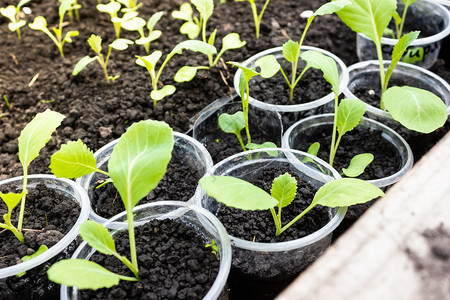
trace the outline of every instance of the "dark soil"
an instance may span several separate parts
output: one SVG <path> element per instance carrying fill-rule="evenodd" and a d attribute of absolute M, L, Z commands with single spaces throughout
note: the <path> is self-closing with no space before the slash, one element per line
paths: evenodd
<path fill-rule="evenodd" d="M 26 208 L 23 228 L 25 243 L 21 243 L 10 231 L 2 231 L 0 234 L 0 268 L 11 266 L 21 262 L 22 257 L 33 254 L 38 249 L 40 245 L 45 245 L 49 248 L 53 246 L 62 239 L 67 232 L 73 227 L 80 213 L 80 207 L 75 201 L 48 188 L 44 185 L 38 185 L 36 188 L 30 189 L 30 193 L 26 199 Z M 12 276 L 5 279 L 0 279 L 0 299 L 54 299 L 58 297 L 59 293 L 59 285 L 55 284 L 47 279 L 46 272 L 51 265 L 57 261 L 71 256 L 77 247 L 77 243 L 73 242 L 66 249 L 46 263 L 27 271 L 25 276 L 19 277 Z M 14 216 L 13 224 L 17 224 L 18 212 L 19 207 L 13 212 Z M 2 203 L 0 211 L 1 215 L 5 214 L 7 210 Z"/>
<path fill-rule="evenodd" d="M 82 299 L 202 299 L 213 284 L 218 272 L 220 262 L 210 249 L 204 246 L 211 241 L 206 241 L 191 227 L 179 220 L 154 220 L 136 228 L 136 243 L 141 281 L 136 283 L 122 281 L 116 286 L 109 289 L 102 289 L 94 291 L 83 291 Z M 127 267 L 114 257 L 96 253 L 91 260 L 92 260 L 113 271 L 128 276 L 134 276 Z M 122 232 L 114 236 L 118 253 L 129 257 L 128 232 Z"/>

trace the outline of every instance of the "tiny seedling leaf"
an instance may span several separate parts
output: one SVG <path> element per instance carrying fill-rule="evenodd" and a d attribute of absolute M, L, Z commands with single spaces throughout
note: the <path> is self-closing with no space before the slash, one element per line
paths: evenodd
<path fill-rule="evenodd" d="M 49 248 L 45 245 L 40 245 L 40 246 L 36 252 L 30 255 L 25 256 L 21 258 L 22 262 L 25 262 L 30 260 L 34 258 L 47 251 L 48 249 Z"/>
<path fill-rule="evenodd" d="M 17 8 L 20 8 L 24 5 L 30 2 L 32 0 L 22 0 L 17 4 Z"/>
<path fill-rule="evenodd" d="M 102 225 L 96 222 L 89 220 L 87 220 L 80 225 L 80 230 L 79 232 L 84 241 L 85 241 L 93 248 L 102 253 L 106 255 L 112 255 L 116 254 L 116 250 L 114 241 L 108 230 Z"/>
<path fill-rule="evenodd" d="M 110 47 L 116 50 L 122 51 L 127 49 L 129 45 L 135 44 L 134 43 L 134 42 L 128 39 L 120 38 L 112 42 L 109 46 Z"/>
<path fill-rule="evenodd" d="M 52 134 L 61 123 L 65 116 L 57 112 L 48 109 L 43 112 L 36 115 L 31 122 L 28 123 L 22 131 L 18 139 L 19 157 L 22 166 L 26 167 L 38 156 L 40 151 L 50 139 Z"/>
<path fill-rule="evenodd" d="M 287 42 L 283 44 L 282 49 L 283 55 L 286 60 L 292 63 L 293 62 L 297 61 L 297 54 L 299 50 L 300 46 L 301 45 L 297 42 L 290 40 L 287 41 Z"/>
<path fill-rule="evenodd" d="M 65 36 L 64 39 L 66 42 L 71 43 L 72 43 L 72 37 L 78 36 L 79 35 L 79 31 L 68 31 Z"/>
<path fill-rule="evenodd" d="M 283 173 L 285 174 L 281 175 L 274 179 L 271 190 L 271 196 L 278 200 L 282 208 L 288 206 L 295 198 L 297 190 L 297 180 L 288 173 Z"/>
<path fill-rule="evenodd" d="M 243 73 L 245 82 L 249 82 L 251 78 L 255 76 L 259 75 L 261 74 L 257 72 L 253 69 L 248 68 L 243 65 L 242 64 L 237 62 L 229 61 L 227 63 L 232 65 L 241 69 Z"/>
<path fill-rule="evenodd" d="M 226 51 L 232 49 L 237 49 L 243 47 L 246 43 L 245 41 L 241 41 L 238 33 L 228 33 L 222 40 L 222 50 L 220 51 Z"/>
<path fill-rule="evenodd" d="M 129 31 L 136 31 L 140 30 L 144 28 L 146 24 L 146 22 L 143 18 L 137 17 L 131 19 L 121 23 L 121 27 Z"/>
<path fill-rule="evenodd" d="M 41 16 L 36 16 L 33 22 L 34 23 L 29 24 L 29 27 L 34 30 L 46 30 L 47 28 L 47 22 L 45 18 Z"/>
<path fill-rule="evenodd" d="M 346 132 L 350 131 L 359 124 L 366 110 L 366 104 L 358 99 L 352 99 L 346 98 L 341 101 L 338 108 L 336 126 L 337 124 L 337 129 L 341 136 L 345 134 Z"/>
<path fill-rule="evenodd" d="M 92 34 L 88 39 L 87 41 L 89 45 L 93 50 L 95 52 L 99 55 L 102 50 L 102 38 L 99 36 Z"/>
<path fill-rule="evenodd" d="M 147 29 L 150 31 L 152 31 L 154 27 L 159 21 L 164 14 L 164 11 L 160 11 L 155 13 L 150 17 L 150 18 L 147 23 Z"/>
<path fill-rule="evenodd" d="M 216 39 L 217 29 L 214 29 L 214 30 L 208 39 L 208 44 L 214 46 L 215 40 Z"/>
<path fill-rule="evenodd" d="M 313 16 L 320 16 L 334 13 L 340 10 L 347 5 L 351 4 L 352 3 L 348 0 L 336 0 L 338 1 L 334 1 L 326 3 L 320 7 L 314 12 Z"/>
<path fill-rule="evenodd" d="M 94 262 L 82 259 L 67 259 L 58 262 L 52 265 L 47 272 L 48 277 L 51 281 L 69 286 L 74 286 L 80 289 L 91 289 L 108 288 L 118 284 L 119 282 L 119 276 Z"/>
<path fill-rule="evenodd" d="M 162 100 L 164 97 L 169 96 L 175 93 L 176 89 L 175 86 L 171 85 L 165 85 L 165 86 L 158 90 L 152 90 L 150 94 L 151 99 L 157 101 Z"/>
<path fill-rule="evenodd" d="M 226 176 L 208 176 L 200 179 L 199 184 L 205 190 L 209 196 L 214 198 L 219 202 L 223 203 L 228 206 L 245 210 L 264 210 L 272 208 L 277 205 L 278 201 L 263 190 L 246 181 L 234 177 Z"/>
<path fill-rule="evenodd" d="M 92 151 L 88 149 L 86 145 L 80 140 L 75 141 L 70 141 L 66 144 L 61 146 L 60 150 L 51 156 L 51 162 L 49 167 L 54 175 L 59 178 L 78 178 L 96 171 L 97 170 L 96 163 L 96 159 L 95 159 Z"/>
<path fill-rule="evenodd" d="M 245 121 L 244 114 L 242 111 L 238 111 L 232 115 L 225 113 L 221 114 L 218 119 L 218 122 L 220 127 L 224 132 L 229 133 L 239 134 L 241 130 L 245 128 Z"/>
<path fill-rule="evenodd" d="M 9 7 L 4 8 L 0 8 L 0 13 L 7 18 L 12 22 L 15 22 L 16 20 L 16 8 L 12 5 L 7 6 Z"/>
<path fill-rule="evenodd" d="M 350 162 L 348 168 L 343 168 L 342 170 L 344 174 L 348 177 L 357 177 L 362 174 L 367 166 L 373 161 L 374 157 L 371 153 L 362 153 L 364 154 L 359 154 L 353 157 Z"/>
<path fill-rule="evenodd" d="M 193 9 L 192 8 L 190 4 L 186 2 L 181 5 L 179 11 L 173 11 L 172 14 L 171 14 L 173 18 L 183 20 L 188 22 L 192 20 Z"/>
<path fill-rule="evenodd" d="M 418 31 L 412 31 L 402 36 L 394 47 L 392 54 L 391 62 L 385 75 L 389 78 L 395 67 L 400 60 L 410 44 L 418 37 L 420 32 Z"/>
<path fill-rule="evenodd" d="M 21 20 L 16 23 L 9 23 L 8 25 L 8 29 L 13 32 L 22 27 L 26 25 L 26 21 L 22 20 Z"/>
<path fill-rule="evenodd" d="M 142 37 L 135 41 L 136 44 L 140 45 L 144 45 L 156 40 L 157 39 L 162 35 L 162 32 L 159 30 L 154 30 L 156 31 L 152 31 L 148 37 Z"/>
<path fill-rule="evenodd" d="M 209 19 L 213 12 L 214 6 L 213 0 L 191 0 L 191 3 L 195 6 L 197 10 L 200 14 L 203 19 L 205 20 Z"/>
<path fill-rule="evenodd" d="M 216 54 L 217 52 L 216 48 L 204 42 L 196 40 L 188 40 L 182 42 L 175 46 L 173 50 L 170 52 L 169 56 L 172 56 L 176 54 L 182 54 L 182 50 L 185 49 L 190 50 L 195 52 L 199 52 L 203 54 L 209 55 L 210 54 Z"/>
<path fill-rule="evenodd" d="M 155 67 L 157 63 L 161 57 L 162 56 L 162 52 L 158 50 L 156 51 L 154 51 L 151 55 L 145 56 L 137 56 L 136 62 L 139 66 L 146 67 L 146 68 L 149 72 L 153 70 L 154 70 Z"/>
<path fill-rule="evenodd" d="M 311 205 L 316 204 L 331 207 L 344 207 L 367 202 L 377 197 L 384 196 L 384 193 L 379 188 L 372 184 L 363 180 L 352 178 L 342 178 L 328 182 L 317 191 Z"/>
<path fill-rule="evenodd" d="M 276 74 L 280 69 L 281 67 L 274 55 L 268 55 L 263 57 L 262 57 L 255 61 L 255 65 L 259 67 L 260 68 L 261 76 L 264 78 L 270 78 Z"/>
<path fill-rule="evenodd" d="M 0 198 L 4 201 L 8 208 L 8 211 L 12 211 L 20 202 L 23 196 L 23 193 L 18 193 L 20 194 L 15 193 L 11 193 L 3 194 L 1 191 L 0 194 Z"/>
<path fill-rule="evenodd" d="M 275 143 L 271 142 L 265 142 L 261 144 L 253 143 L 249 143 L 245 145 L 246 148 L 250 150 L 262 149 L 269 148 L 277 148 L 277 146 Z M 275 157 L 278 155 L 278 151 L 274 150 L 270 150 L 268 151 L 264 151 L 270 156 Z"/>
<path fill-rule="evenodd" d="M 314 144 L 311 144 L 307 151 L 307 153 L 317 157 L 318 152 L 320 148 L 320 143 L 316 142 L 312 143 Z M 305 156 L 304 158 L 303 156 L 302 162 L 305 163 L 309 162 L 314 163 L 313 159 L 307 156 Z"/>
<path fill-rule="evenodd" d="M 400 87 L 395 86 L 386 90 L 383 96 L 383 103 L 394 119 L 410 130 L 414 130 L 423 133 L 429 133 L 444 125 L 447 118 L 447 107 L 441 99 L 429 91 L 413 87 L 405 86 Z"/>
<path fill-rule="evenodd" d="M 192 22 L 187 22 L 183 24 L 182 25 L 180 28 L 180 33 L 188 35 L 189 39 L 193 39 L 197 37 L 200 34 L 201 28 L 199 25 Z"/>
<path fill-rule="evenodd" d="M 85 56 L 77 62 L 72 73 L 73 76 L 75 76 L 79 74 L 87 65 L 98 59 L 98 56 L 93 57 L 87 56 Z"/>
<path fill-rule="evenodd" d="M 336 63 L 334 59 L 319 52 L 315 51 L 306 51 L 301 54 L 301 58 L 307 62 L 307 64 L 314 68 L 319 69 L 323 72 L 323 76 L 326 80 L 328 82 L 332 85 L 332 90 L 337 96 L 339 93 L 339 75 Z"/>
<path fill-rule="evenodd" d="M 116 15 L 119 11 L 121 7 L 120 3 L 112 1 L 110 3 L 106 4 L 99 4 L 96 6 L 97 10 L 98 10 L 101 12 L 107 13 L 111 15 Z"/>
<path fill-rule="evenodd" d="M 70 9 L 71 9 L 72 4 L 74 4 L 75 0 L 62 0 L 60 5 L 59 8 L 58 12 L 60 19 L 62 19 L 65 13 Z"/>
<path fill-rule="evenodd" d="M 174 80 L 177 82 L 186 82 L 190 81 L 194 78 L 197 73 L 198 70 L 203 69 L 208 69 L 208 67 L 200 66 L 196 67 L 190 66 L 184 66 L 178 70 L 174 77 Z"/>

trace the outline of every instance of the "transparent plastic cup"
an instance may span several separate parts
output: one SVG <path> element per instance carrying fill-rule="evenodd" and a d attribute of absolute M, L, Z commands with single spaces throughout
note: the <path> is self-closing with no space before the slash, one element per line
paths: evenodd
<path fill-rule="evenodd" d="M 60 241 L 43 253 L 29 260 L 10 267 L 0 269 L 0 278 L 6 278 L 26 271 L 43 264 L 64 250 L 68 245 L 74 241 L 78 234 L 80 224 L 88 218 L 90 207 L 90 203 L 86 191 L 83 189 L 73 181 L 60 178 L 50 175 L 36 174 L 38 175 L 29 175 L 28 178 L 27 188 L 30 195 L 39 183 L 43 183 L 49 188 L 54 190 L 58 193 L 63 195 L 79 203 L 81 210 L 75 224 L 72 228 Z M 0 191 L 6 192 L 3 187 L 6 185 L 13 185 L 22 190 L 23 176 L 3 180 L 0 183 Z"/>
<path fill-rule="evenodd" d="M 176 132 L 173 132 L 174 138 L 174 147 L 172 153 L 172 160 L 184 165 L 188 165 L 192 170 L 197 170 L 200 176 L 207 173 L 212 168 L 213 164 L 210 154 L 203 145 L 193 138 L 184 134 Z M 117 144 L 120 139 L 117 139 L 104 146 L 94 153 L 94 156 L 97 160 L 97 167 L 99 168 L 106 167 L 115 145 Z M 100 174 L 95 172 L 77 179 L 77 183 L 88 192 L 89 197 L 92 197 L 94 189 L 99 178 Z M 103 216 L 98 215 L 92 208 L 89 215 L 89 218 L 99 223 L 104 223 L 108 220 Z M 114 226 L 115 222 L 109 225 Z M 193 196 L 196 191 L 192 191 Z M 188 200 L 191 202 L 194 200 L 190 199 Z"/>
<path fill-rule="evenodd" d="M 423 38 L 419 38 L 412 42 L 408 48 L 403 58 L 403 61 L 412 63 L 424 68 L 431 68 L 437 59 L 440 51 L 442 41 L 450 32 L 450 13 L 447 8 L 433 1 L 422 0 L 414 3 L 408 9 L 407 22 L 414 23 L 414 19 L 426 21 L 428 30 L 434 34 Z M 375 43 L 363 34 L 358 33 L 356 41 L 357 55 L 360 61 L 374 60 L 378 58 Z M 398 39 L 382 37 L 381 42 L 383 55 L 383 59 L 388 60 L 392 59 L 392 52 L 394 47 L 397 43 Z M 399 7 L 404 4 L 399 0 Z"/>
<path fill-rule="evenodd" d="M 179 219 L 184 223 L 194 228 L 202 238 L 208 241 L 214 239 L 219 249 L 217 254 L 220 259 L 220 268 L 213 285 L 203 299 L 205 300 L 228 299 L 228 293 L 226 284 L 231 265 L 231 247 L 229 239 L 225 229 L 216 217 L 206 210 L 191 203 L 176 201 L 160 201 L 138 206 L 134 208 L 135 218 L 135 226 L 141 225 L 155 219 Z M 128 231 L 126 212 L 123 212 L 108 220 L 103 226 L 107 226 L 112 223 L 121 224 L 117 229 L 110 232 L 113 235 L 120 231 Z M 89 259 L 96 251 L 85 242 L 83 242 L 72 256 L 72 258 L 85 259 Z M 68 287 L 62 284 L 60 296 L 62 300 L 71 299 L 80 299 L 79 292 L 76 288 Z"/>

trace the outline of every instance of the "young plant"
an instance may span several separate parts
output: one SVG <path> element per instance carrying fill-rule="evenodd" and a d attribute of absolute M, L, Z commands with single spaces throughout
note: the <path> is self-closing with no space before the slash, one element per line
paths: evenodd
<path fill-rule="evenodd" d="M 62 39 L 63 22 L 65 13 L 70 9 L 73 4 L 75 0 L 63 0 L 60 5 L 58 13 L 59 15 L 59 23 L 58 27 L 54 27 L 52 28 L 55 34 L 54 36 L 47 27 L 47 20 L 41 16 L 37 16 L 32 24 L 29 24 L 29 27 L 34 30 L 40 30 L 47 34 L 50 38 L 55 44 L 59 50 L 61 57 L 64 57 L 63 47 L 66 42 L 71 43 L 72 41 L 72 37 L 80 35 L 78 31 L 68 31 Z"/>
<path fill-rule="evenodd" d="M 119 37 L 120 39 L 121 25 L 122 23 L 137 17 L 138 13 L 134 11 L 127 12 L 126 11 L 122 17 L 119 17 L 118 14 L 121 8 L 121 4 L 120 3 L 113 0 L 107 4 L 99 4 L 96 6 L 97 10 L 104 13 L 108 13 L 110 15 L 111 21 L 113 24 L 117 40 Z"/>
<path fill-rule="evenodd" d="M 75 286 L 80 289 L 96 289 L 116 285 L 121 280 L 136 281 L 140 280 L 134 231 L 134 218 L 133 209 L 142 198 L 155 188 L 164 175 L 171 158 L 174 141 L 172 129 L 166 123 L 152 120 L 146 120 L 131 125 L 114 148 L 108 163 L 108 173 L 98 170 L 92 152 L 80 140 L 63 145 L 60 150 L 52 156 L 50 168 L 57 177 L 75 178 L 98 171 L 109 176 L 121 197 L 127 213 L 127 218 L 131 260 L 117 253 L 113 239 L 106 228 L 99 224 L 92 221 L 87 221 L 80 226 L 80 235 L 91 247 L 104 254 L 114 256 L 124 263 L 133 273 L 136 277 L 126 277 L 109 271 L 96 263 L 80 259 L 73 259 L 63 260 L 53 265 L 48 271 L 48 276 L 51 281 L 70 286 Z"/>
<path fill-rule="evenodd" d="M 75 76 L 84 69 L 87 65 L 96 60 L 97 60 L 104 72 L 105 77 L 108 84 L 109 84 L 119 78 L 120 75 L 113 76 L 109 76 L 107 71 L 107 67 L 112 49 L 121 51 L 127 49 L 129 44 L 133 44 L 133 41 L 126 39 L 117 39 L 108 45 L 108 53 L 105 60 L 101 53 L 102 47 L 102 38 L 93 34 L 86 40 L 91 48 L 97 55 L 93 57 L 87 56 L 84 57 L 78 61 L 73 70 L 72 75 Z"/>
<path fill-rule="evenodd" d="M 216 49 L 215 47 L 203 42 L 194 40 L 187 40 L 189 41 L 184 41 L 175 46 L 171 52 L 167 55 L 164 61 L 160 67 L 158 71 L 156 71 L 156 65 L 162 56 L 162 52 L 158 50 L 147 56 L 136 56 L 137 58 L 136 63 L 141 66 L 146 68 L 150 75 L 152 83 L 152 90 L 150 94 L 150 98 L 154 101 L 153 103 L 155 108 L 157 101 L 161 100 L 165 97 L 171 95 L 175 92 L 176 88 L 172 85 L 165 85 L 160 89 L 158 89 L 158 85 L 162 72 L 164 68 L 168 62 L 173 56 L 177 54 L 181 54 L 184 49 L 205 54 L 216 54 Z"/>
<path fill-rule="evenodd" d="M 377 197 L 385 195 L 380 189 L 372 184 L 359 179 L 349 178 L 342 178 L 328 182 L 319 188 L 309 206 L 297 216 L 286 224 L 281 220 L 282 209 L 292 203 L 295 198 L 297 190 L 297 180 L 289 174 L 286 173 L 274 179 L 270 194 L 248 182 L 231 176 L 213 176 L 203 177 L 199 182 L 201 187 L 207 192 L 208 196 L 215 198 L 219 202 L 227 206 L 245 210 L 270 210 L 273 218 L 276 229 L 276 236 L 280 235 L 318 204 L 329 207 L 343 207 L 367 202 Z"/>
<path fill-rule="evenodd" d="M 234 0 L 239 2 L 243 1 L 247 1 L 250 3 L 253 17 L 254 21 L 256 34 L 256 38 L 259 39 L 260 33 L 260 26 L 263 15 L 270 1 L 271 0 L 266 0 L 259 14 L 258 15 L 257 8 L 255 2 L 255 0 Z"/>
<path fill-rule="evenodd" d="M 416 87 L 404 86 L 395 86 L 388 88 L 390 78 L 398 62 L 399 62 L 407 48 L 418 36 L 419 32 L 415 31 L 409 33 L 402 36 L 394 47 L 390 64 L 385 72 L 384 68 L 381 45 L 381 38 L 391 19 L 396 9 L 396 0 L 349 0 L 351 4 L 338 11 L 337 14 L 344 23 L 357 33 L 363 33 L 375 43 L 379 64 L 379 68 L 381 87 L 380 108 L 388 111 L 394 119 L 409 129 L 423 133 L 429 133 L 445 124 L 447 117 L 447 109 L 442 100 L 431 92 Z"/>
<path fill-rule="evenodd" d="M 180 28 L 180 33 L 187 35 L 189 39 L 194 39 L 198 37 L 202 29 L 202 25 L 200 21 L 197 17 L 193 16 L 193 10 L 190 4 L 186 2 L 186 3 L 181 4 L 179 11 L 173 11 L 171 15 L 173 18 L 185 21 L 185 22 Z"/>
<path fill-rule="evenodd" d="M 136 12 L 142 5 L 142 3 L 136 3 L 139 1 L 135 0 L 116 0 L 119 2 L 124 6 L 126 7 L 121 10 L 121 11 L 125 13 L 130 12 Z"/>
<path fill-rule="evenodd" d="M 392 36 L 392 38 L 396 39 L 400 39 L 402 36 L 404 24 L 406 20 L 407 11 L 409 7 L 413 4 L 419 0 L 402 0 L 404 4 L 404 8 L 401 18 L 397 11 L 394 11 L 394 12 L 392 16 L 394 20 L 395 24 L 395 35 L 393 30 L 389 28 L 384 29 L 384 34 L 387 34 Z"/>
<path fill-rule="evenodd" d="M 79 14 L 78 10 L 82 7 L 81 5 L 77 3 L 77 0 L 74 0 L 71 6 L 68 10 L 67 12 L 70 19 L 70 22 L 73 23 L 73 16 L 75 13 L 75 17 L 77 21 L 80 21 Z M 59 2 L 62 2 L 64 0 L 59 0 Z"/>
<path fill-rule="evenodd" d="M 147 23 L 145 20 L 139 17 L 136 17 L 130 20 L 121 23 L 121 27 L 129 31 L 136 31 L 140 34 L 140 38 L 134 42 L 139 45 L 144 45 L 147 54 L 150 54 L 150 43 L 158 39 L 163 33 L 159 30 L 154 30 L 154 27 L 161 18 L 165 12 L 159 11 L 151 16 Z M 149 31 L 148 35 L 145 37 L 144 30 L 145 25 Z"/>
<path fill-rule="evenodd" d="M 0 8 L 0 13 L 11 21 L 8 25 L 9 30 L 13 32 L 16 31 L 19 39 L 21 39 L 21 33 L 20 28 L 24 26 L 25 26 L 26 22 L 25 20 L 21 20 L 19 14 L 22 7 L 26 4 L 32 0 L 22 0 L 16 5 L 18 6 L 10 5 L 5 8 Z"/>
<path fill-rule="evenodd" d="M 48 110 L 37 114 L 30 123 L 28 123 L 22 131 L 18 139 L 19 157 L 23 170 L 23 185 L 21 193 L 12 193 L 12 192 L 5 194 L 0 191 L 0 197 L 5 203 L 7 205 L 8 211 L 3 217 L 5 223 L 0 223 L 0 228 L 10 230 L 22 243 L 24 240 L 22 230 L 25 208 L 26 197 L 28 193 L 27 186 L 28 167 L 33 160 L 38 156 L 40 151 L 50 139 L 52 134 L 60 124 L 64 117 L 62 114 Z M 12 214 L 13 210 L 20 202 L 20 209 L 17 227 L 12 224 Z"/>

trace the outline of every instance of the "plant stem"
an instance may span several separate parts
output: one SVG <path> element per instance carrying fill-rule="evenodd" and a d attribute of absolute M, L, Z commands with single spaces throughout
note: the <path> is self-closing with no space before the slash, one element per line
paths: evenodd
<path fill-rule="evenodd" d="M 258 17 L 257 24 L 258 24 L 256 35 L 257 39 L 259 38 L 260 32 L 260 26 L 263 15 L 270 1 L 271 0 L 266 0 L 266 1 Z M 255 24 L 255 29 L 256 27 L 256 22 Z"/>
<path fill-rule="evenodd" d="M 132 209 L 127 209 L 128 230 L 129 234 L 130 252 L 132 265 L 135 270 L 138 270 L 138 264 L 136 250 L 135 236 L 134 227 L 134 217 Z"/>
<path fill-rule="evenodd" d="M 405 5 L 403 13 L 401 19 L 402 20 L 400 26 L 399 30 L 397 32 L 397 39 L 400 39 L 401 38 L 404 25 L 405 20 L 406 18 L 406 14 L 409 6 L 407 5 Z"/>
<path fill-rule="evenodd" d="M 243 151 L 247 151 L 247 149 L 246 149 L 241 136 L 240 132 L 236 132 L 235 134 L 238 139 L 241 146 L 243 150 Z"/>
<path fill-rule="evenodd" d="M 23 236 L 20 231 L 19 231 L 11 224 L 6 224 L 0 223 L 0 228 L 3 228 L 11 231 L 16 237 L 20 242 L 24 243 L 24 239 Z"/>
<path fill-rule="evenodd" d="M 248 116 L 249 96 L 249 85 L 247 81 L 246 82 L 246 99 L 242 101 L 243 111 L 244 115 L 246 132 L 247 138 L 247 143 L 251 143 L 251 138 L 249 128 Z"/>
<path fill-rule="evenodd" d="M 274 209 L 272 208 L 270 208 L 271 213 L 276 227 L 276 235 L 277 237 L 280 233 L 281 228 L 281 224 L 278 219 Z"/>
<path fill-rule="evenodd" d="M 337 123 L 338 103 L 338 95 L 335 94 L 335 99 L 334 118 L 333 125 L 332 138 L 330 150 L 329 163 L 332 167 L 333 163 L 335 154 L 336 151 L 334 150 L 336 149 L 335 145 L 336 139 Z"/>
<path fill-rule="evenodd" d="M 22 189 L 24 194 L 21 201 L 21 205 L 18 223 L 18 231 L 22 231 L 23 220 L 24 216 L 25 207 L 26 195 L 28 194 L 27 185 L 27 169 L 24 165 L 23 170 L 23 174 L 24 172 L 23 179 L 23 185 Z"/>
<path fill-rule="evenodd" d="M 19 27 L 17 30 L 18 39 L 21 39 L 21 32 Z"/>
<path fill-rule="evenodd" d="M 286 230 L 295 223 L 308 212 L 314 207 L 317 205 L 312 203 L 306 208 L 306 209 L 291 221 L 283 227 L 282 227 L 280 231 L 276 236 L 278 236 Z"/>

